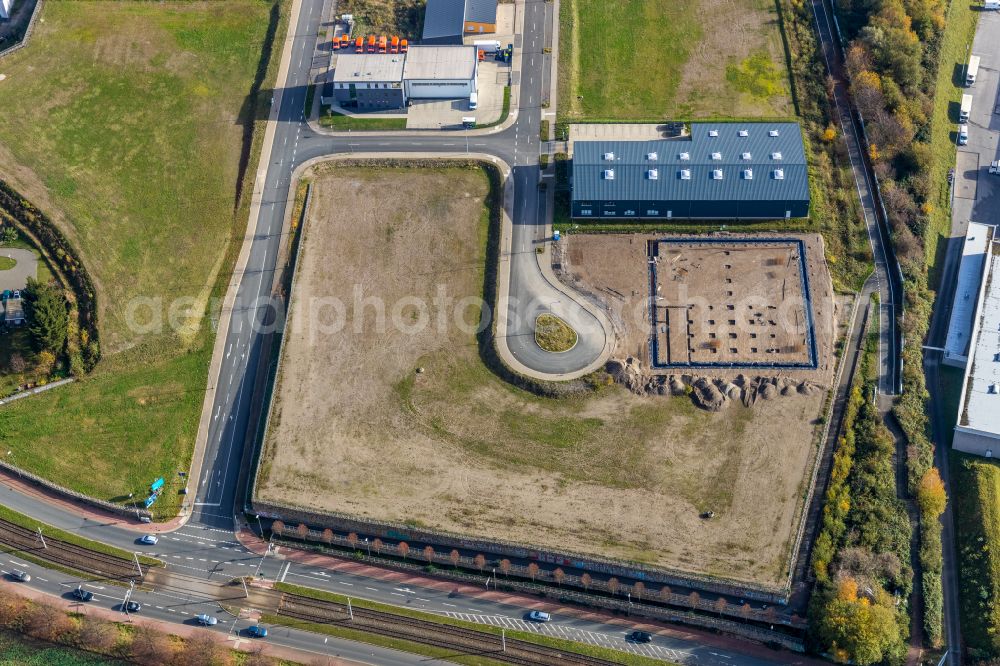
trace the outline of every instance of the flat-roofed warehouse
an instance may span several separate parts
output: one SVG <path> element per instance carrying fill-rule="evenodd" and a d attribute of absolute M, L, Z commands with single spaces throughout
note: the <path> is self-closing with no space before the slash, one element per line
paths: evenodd
<path fill-rule="evenodd" d="M 989 239 L 985 245 L 983 273 L 975 294 L 976 304 L 968 350 L 968 358 L 958 410 L 958 419 L 954 430 L 953 449 L 989 457 L 1000 455 L 1000 253 L 1000 247 L 995 240 Z M 961 293 L 956 293 L 956 298 L 965 296 Z"/>
<path fill-rule="evenodd" d="M 333 76 L 333 92 L 338 104 L 344 107 L 370 110 L 402 108 L 406 103 L 403 84 L 405 54 L 349 53 L 338 55 Z"/>
<path fill-rule="evenodd" d="M 647 141 L 578 141 L 574 143 L 572 163 L 572 217 L 581 218 L 752 219 L 802 218 L 808 216 L 810 200 L 807 163 L 800 128 L 797 123 L 692 123 L 690 134 L 679 138 Z"/>
<path fill-rule="evenodd" d="M 497 0 L 428 0 L 426 4 L 421 44 L 463 44 L 463 34 L 484 34 L 496 32 L 497 16 Z"/>
<path fill-rule="evenodd" d="M 417 99 L 455 99 L 465 97 L 476 91 L 476 81 L 478 65 L 477 50 L 474 46 L 413 46 L 406 55 L 403 71 L 403 80 L 406 97 Z"/>

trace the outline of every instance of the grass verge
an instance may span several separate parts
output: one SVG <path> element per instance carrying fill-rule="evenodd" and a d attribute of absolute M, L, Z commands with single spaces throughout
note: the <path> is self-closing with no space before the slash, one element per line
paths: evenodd
<path fill-rule="evenodd" d="M 327 109 L 320 117 L 320 125 L 325 128 L 341 131 L 355 130 L 360 131 L 371 131 L 404 130 L 407 122 L 406 118 L 384 118 L 351 116 L 331 111 Z"/>
<path fill-rule="evenodd" d="M 97 552 L 129 560 L 133 559 L 133 552 L 103 543 L 85 538 L 73 533 L 62 530 L 14 511 L 0 504 L 0 518 L 30 530 L 42 529 L 43 536 L 75 545 Z M 139 561 L 145 566 L 162 566 L 163 562 L 157 559 L 146 556 L 140 554 Z"/>
<path fill-rule="evenodd" d="M 511 91 L 510 86 L 505 86 L 503 93 L 502 111 L 499 119 L 495 122 L 483 124 L 477 124 L 477 128 L 482 129 L 497 126 L 506 121 L 509 116 L 511 99 Z"/>
<path fill-rule="evenodd" d="M 630 666 L 662 666 L 668 662 L 622 652 L 615 650 L 522 631 L 508 630 L 504 634 L 510 638 L 514 638 L 536 644 L 603 659 Z M 352 597 L 350 601 L 353 606 L 419 619 L 446 625 L 466 628 L 495 636 L 501 635 L 501 628 L 468 622 L 458 619 Z M 347 597 L 335 593 L 284 583 L 276 583 L 274 587 L 280 591 L 316 599 L 343 604 L 347 604 Z M 277 616 L 278 623 L 286 624 L 290 619 Z M 318 625 L 323 629 L 332 628 L 327 625 Z M 498 663 L 492 660 L 488 663 Z"/>
<path fill-rule="evenodd" d="M 560 318 L 552 314 L 542 313 L 535 320 L 535 340 L 539 347 L 545 351 L 555 353 L 568 351 L 576 345 L 578 337 L 576 331 Z"/>

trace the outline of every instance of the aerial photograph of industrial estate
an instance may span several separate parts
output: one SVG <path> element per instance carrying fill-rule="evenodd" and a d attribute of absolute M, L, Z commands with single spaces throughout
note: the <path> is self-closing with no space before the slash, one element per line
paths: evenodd
<path fill-rule="evenodd" d="M 1000 666 L 1000 0 L 0 0 L 0 665 L 637 666 Z"/>

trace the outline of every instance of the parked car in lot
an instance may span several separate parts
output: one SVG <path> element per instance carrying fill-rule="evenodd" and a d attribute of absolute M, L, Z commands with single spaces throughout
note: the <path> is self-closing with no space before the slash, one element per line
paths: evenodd
<path fill-rule="evenodd" d="M 991 164 L 989 169 L 989 173 L 995 175 L 1000 174 L 1000 160 L 994 160 Z"/>
<path fill-rule="evenodd" d="M 85 590 L 81 587 L 77 587 L 72 593 L 73 597 L 83 602 L 88 602 L 92 600 L 94 596 L 92 592 Z"/>
<path fill-rule="evenodd" d="M 632 632 L 627 636 L 627 640 L 634 642 L 641 643 L 646 643 L 651 642 L 652 636 L 649 632 L 637 630 Z"/>
<path fill-rule="evenodd" d="M 200 614 L 196 616 L 196 620 L 201 624 L 205 626 L 214 626 L 218 623 L 218 619 L 216 617 L 205 614 Z"/>
<path fill-rule="evenodd" d="M 21 582 L 28 582 L 31 580 L 31 576 L 27 572 L 20 570 L 12 570 L 10 573 L 10 577 L 14 580 Z"/>
<path fill-rule="evenodd" d="M 255 625 L 247 628 L 247 634 L 254 638 L 265 638 L 268 633 L 267 628 L 260 625 Z"/>
<path fill-rule="evenodd" d="M 141 543 L 147 545 L 156 545 L 158 542 L 158 538 L 154 535 L 144 535 L 140 540 Z"/>
<path fill-rule="evenodd" d="M 140 612 L 141 608 L 141 603 L 134 601 L 128 601 L 125 605 L 124 610 L 128 613 L 136 613 Z"/>
<path fill-rule="evenodd" d="M 532 621 L 541 622 L 547 622 L 552 619 L 550 614 L 546 612 L 538 611 L 531 611 L 528 615 L 528 619 Z"/>
<path fill-rule="evenodd" d="M 958 132 L 958 145 L 968 145 L 968 125 L 960 125 Z"/>

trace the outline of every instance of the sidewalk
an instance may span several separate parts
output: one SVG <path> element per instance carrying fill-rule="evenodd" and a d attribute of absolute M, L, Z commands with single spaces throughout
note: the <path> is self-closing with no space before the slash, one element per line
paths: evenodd
<path fill-rule="evenodd" d="M 136 518 L 124 517 L 75 500 L 70 499 L 61 494 L 36 485 L 5 470 L 0 470 L 0 483 L 12 490 L 20 494 L 59 509 L 63 512 L 86 520 L 137 532 L 148 533 L 160 533 L 173 531 L 181 527 L 186 521 L 186 516 L 178 516 L 164 523 L 143 523 Z"/>

